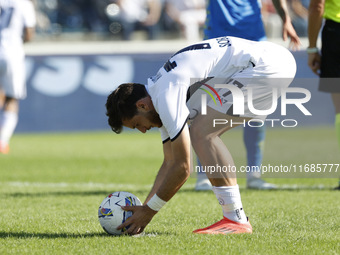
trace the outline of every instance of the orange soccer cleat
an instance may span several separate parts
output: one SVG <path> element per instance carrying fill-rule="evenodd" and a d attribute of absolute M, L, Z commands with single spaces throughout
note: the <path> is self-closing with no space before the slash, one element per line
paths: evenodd
<path fill-rule="evenodd" d="M 223 219 L 212 225 L 208 227 L 201 229 L 194 230 L 193 233 L 204 234 L 223 234 L 225 235 L 230 234 L 251 233 L 252 233 L 252 227 L 248 219 L 247 223 L 241 223 L 229 220 L 228 218 L 224 217 L 223 218 Z"/>
<path fill-rule="evenodd" d="M 0 155 L 1 153 L 4 154 L 8 154 L 9 152 L 9 148 L 8 144 L 5 144 L 0 142 Z"/>

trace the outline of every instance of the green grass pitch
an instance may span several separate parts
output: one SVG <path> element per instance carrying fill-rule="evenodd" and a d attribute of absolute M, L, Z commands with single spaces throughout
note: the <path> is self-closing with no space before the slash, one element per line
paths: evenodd
<path fill-rule="evenodd" d="M 0 254 L 256 254 L 340 254 L 340 192 L 332 189 L 337 185 L 340 168 L 335 178 L 272 178 L 268 180 L 280 186 L 280 191 L 254 191 L 245 189 L 245 179 L 240 177 L 239 182 L 244 209 L 252 224 L 254 231 L 252 235 L 193 235 L 192 230 L 207 226 L 221 219 L 222 212 L 213 192 L 194 192 L 194 174 L 176 195 L 154 218 L 145 231 L 144 235 L 136 237 L 125 236 L 117 237 L 107 235 L 99 225 L 97 214 L 99 204 L 110 193 L 116 191 L 130 191 L 144 201 L 148 193 L 162 159 L 161 141 L 158 132 L 151 132 L 145 135 L 129 132 L 118 135 L 107 132 L 94 132 L 90 133 L 39 134 L 17 134 L 12 138 L 10 155 L 0 155 L 0 202 Z M 277 165 L 323 163 L 339 163 L 339 152 L 332 127 L 311 128 L 268 129 L 265 148 L 264 164 Z M 242 130 L 236 129 L 222 136 L 234 157 L 236 165 L 245 165 L 245 152 L 242 141 Z"/>

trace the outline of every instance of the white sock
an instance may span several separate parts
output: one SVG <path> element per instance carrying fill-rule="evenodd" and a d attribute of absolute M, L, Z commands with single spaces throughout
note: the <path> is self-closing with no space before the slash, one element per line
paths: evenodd
<path fill-rule="evenodd" d="M 12 136 L 17 125 L 18 121 L 18 114 L 13 112 L 5 111 L 2 114 L 2 118 L 0 122 L 1 122 L 0 129 L 0 141 L 5 144 L 9 144 L 10 139 Z"/>
<path fill-rule="evenodd" d="M 247 218 L 243 209 L 240 193 L 238 184 L 234 186 L 227 186 L 215 187 L 215 185 L 212 189 L 214 192 L 219 202 L 219 203 L 222 207 L 224 217 L 228 218 L 228 219 L 236 222 L 245 223 L 247 222 Z"/>

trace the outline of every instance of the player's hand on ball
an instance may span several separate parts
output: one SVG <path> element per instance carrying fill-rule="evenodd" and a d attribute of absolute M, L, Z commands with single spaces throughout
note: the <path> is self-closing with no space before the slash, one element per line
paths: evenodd
<path fill-rule="evenodd" d="M 123 229 L 125 228 L 124 234 L 134 235 L 142 233 L 147 225 L 151 220 L 153 216 L 158 212 L 151 209 L 146 205 L 142 205 L 144 206 L 122 206 L 121 208 L 126 211 L 132 211 L 133 215 L 130 217 L 122 224 L 117 227 L 117 230 Z"/>

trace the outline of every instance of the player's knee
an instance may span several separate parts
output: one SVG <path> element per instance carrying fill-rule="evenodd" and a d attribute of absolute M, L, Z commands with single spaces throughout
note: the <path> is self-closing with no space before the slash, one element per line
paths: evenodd
<path fill-rule="evenodd" d="M 203 134 L 202 130 L 199 125 L 192 125 L 190 128 L 190 136 L 192 143 L 193 143 L 199 140 L 200 136 L 203 135 L 202 132 Z"/>
<path fill-rule="evenodd" d="M 199 125 L 195 125 L 191 127 L 190 128 L 190 135 L 192 144 L 194 148 L 199 148 L 208 144 L 211 143 L 212 138 L 211 135 L 207 134 L 204 129 L 202 129 Z"/>
<path fill-rule="evenodd" d="M 9 111 L 17 112 L 19 107 L 19 103 L 17 99 L 10 97 L 6 97 L 4 105 L 4 110 Z"/>

